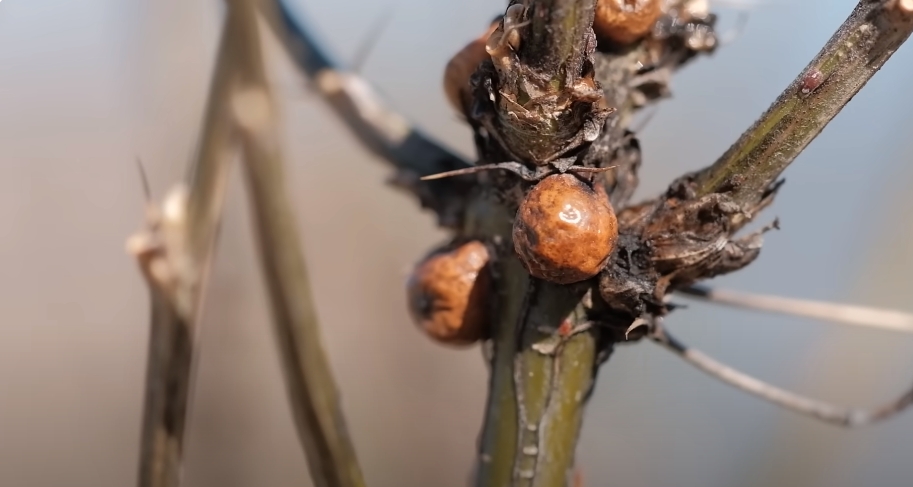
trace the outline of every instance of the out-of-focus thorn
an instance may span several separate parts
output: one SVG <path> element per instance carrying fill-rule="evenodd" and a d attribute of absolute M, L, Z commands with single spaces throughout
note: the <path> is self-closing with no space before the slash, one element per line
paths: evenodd
<path fill-rule="evenodd" d="M 392 19 L 395 8 L 390 6 L 378 17 L 361 42 L 353 58 L 351 69 L 353 73 L 360 74 L 377 44 L 380 38 Z"/>

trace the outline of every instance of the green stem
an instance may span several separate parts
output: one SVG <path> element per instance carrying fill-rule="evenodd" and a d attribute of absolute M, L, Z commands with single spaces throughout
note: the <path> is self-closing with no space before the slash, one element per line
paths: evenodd
<path fill-rule="evenodd" d="M 567 485 L 573 472 L 575 451 L 584 410 L 584 399 L 592 386 L 596 353 L 596 340 L 591 331 L 581 328 L 586 322 L 580 303 L 587 286 L 558 286 L 531 278 L 509 248 L 499 253 L 495 273 L 500 277 L 489 397 L 482 433 L 476 485 L 480 487 L 530 486 L 551 487 Z M 475 208 L 484 219 L 468 231 L 477 235 L 509 235 L 511 217 L 502 207 L 491 201 Z"/>
<path fill-rule="evenodd" d="M 762 201 L 767 189 L 880 68 L 913 32 L 913 13 L 901 7 L 904 3 L 897 0 L 862 0 L 825 46 L 760 119 L 740 137 L 736 143 L 718 160 L 698 176 L 698 196 L 718 192 L 728 192 L 737 201 L 750 207 Z"/>

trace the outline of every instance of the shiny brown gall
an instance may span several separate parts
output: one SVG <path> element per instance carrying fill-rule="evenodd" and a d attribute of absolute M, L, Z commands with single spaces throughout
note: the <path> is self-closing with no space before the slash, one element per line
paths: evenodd
<path fill-rule="evenodd" d="M 662 0 L 598 0 L 593 25 L 594 31 L 598 38 L 609 40 L 622 45 L 630 44 L 644 37 L 652 31 L 654 25 L 662 14 Z"/>
<path fill-rule="evenodd" d="M 489 252 L 481 241 L 470 241 L 456 246 L 450 246 L 432 253 L 416 266 L 407 284 L 409 311 L 416 325 L 430 337 L 438 342 L 456 346 L 468 346 L 485 337 L 488 329 L 491 282 L 489 267 Z"/>
<path fill-rule="evenodd" d="M 548 176 L 531 189 L 520 206 L 513 225 L 513 238 L 515 251 L 528 271 L 535 277 L 559 284 L 568 284 L 585 280 L 598 274 L 607 263 L 618 236 L 618 223 L 613 209 L 604 192 L 598 192 L 571 174 Z"/>

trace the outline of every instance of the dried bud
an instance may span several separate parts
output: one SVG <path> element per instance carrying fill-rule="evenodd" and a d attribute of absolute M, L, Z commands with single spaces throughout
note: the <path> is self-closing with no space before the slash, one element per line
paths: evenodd
<path fill-rule="evenodd" d="M 614 247 L 618 234 L 618 223 L 613 209 L 604 192 L 598 192 L 571 174 L 560 174 L 547 177 L 532 189 L 521 204 L 513 225 L 513 237 L 515 250 L 531 275 L 559 284 L 569 284 L 593 277 L 603 269 Z"/>
<path fill-rule="evenodd" d="M 452 57 L 445 68 L 444 79 L 444 91 L 449 102 L 459 113 L 464 113 L 469 101 L 469 79 L 482 62 L 491 58 L 485 48 L 490 35 L 499 27 L 495 21 L 483 35 L 468 44 Z"/>
<path fill-rule="evenodd" d="M 429 336 L 439 342 L 460 346 L 469 345 L 483 338 L 487 332 L 489 311 L 488 303 L 491 285 L 488 263 L 489 259 L 488 249 L 480 241 L 469 241 L 458 246 L 441 249 L 426 257 L 415 269 L 408 283 L 407 289 L 410 312 L 416 324 Z"/>
<path fill-rule="evenodd" d="M 662 13 L 662 0 L 598 0 L 593 26 L 594 31 L 598 37 L 610 40 L 619 44 L 631 44 L 649 33 Z"/>

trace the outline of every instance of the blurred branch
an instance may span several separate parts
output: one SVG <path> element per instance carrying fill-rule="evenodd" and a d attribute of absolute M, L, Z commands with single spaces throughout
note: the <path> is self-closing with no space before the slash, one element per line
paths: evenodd
<path fill-rule="evenodd" d="M 748 293 L 702 286 L 692 286 L 676 291 L 686 296 L 716 303 L 737 307 L 811 318 L 864 327 L 906 332 L 913 332 L 913 314 L 899 311 L 792 298 Z"/>
<path fill-rule="evenodd" d="M 176 487 L 180 481 L 183 446 L 197 330 L 199 323 L 204 281 L 209 269 L 217 235 L 228 177 L 231 124 L 226 109 L 231 89 L 231 64 L 234 17 L 229 16 L 221 41 L 211 84 L 196 160 L 191 164 L 187 184 L 176 188 L 166 197 L 161 208 L 147 207 L 147 229 L 128 240 L 128 249 L 138 260 L 151 292 L 151 317 L 138 478 L 138 487 Z"/>
<path fill-rule="evenodd" d="M 862 0 L 820 52 L 756 123 L 712 166 L 697 175 L 697 196 L 726 191 L 738 202 L 748 207 L 758 204 L 781 173 L 805 148 L 884 64 L 913 31 L 913 6 L 908 0 Z"/>
<path fill-rule="evenodd" d="M 465 197 L 474 178 L 454 178 L 438 181 L 419 181 L 424 176 L 470 167 L 469 163 L 416 129 L 401 115 L 388 107 L 367 81 L 356 74 L 341 67 L 321 48 L 303 19 L 292 12 L 288 0 L 268 0 L 259 3 L 272 28 L 298 67 L 361 143 L 378 156 L 386 160 L 397 169 L 392 182 L 418 197 L 422 205 L 435 211 L 442 226 L 452 228 L 459 226 L 464 211 Z"/>
<path fill-rule="evenodd" d="M 345 423 L 337 390 L 326 355 L 322 347 L 316 311 L 312 296 L 293 209 L 287 194 L 275 102 L 270 91 L 261 51 L 254 0 L 232 0 L 231 6 L 243 20 L 236 34 L 238 66 L 241 77 L 238 91 L 232 97 L 232 108 L 242 142 L 247 179 L 256 223 L 260 254 L 272 306 L 273 319 L 279 342 L 290 400 L 300 439 L 305 451 L 314 483 L 318 487 L 362 487 L 364 482 Z"/>
<path fill-rule="evenodd" d="M 755 395 L 770 402 L 796 412 L 833 424 L 849 427 L 864 426 L 888 419 L 908 408 L 913 402 L 913 388 L 907 391 L 897 399 L 878 407 L 867 410 L 857 410 L 831 404 L 803 396 L 778 388 L 732 368 L 695 349 L 689 347 L 668 333 L 662 325 L 660 317 L 654 321 L 654 329 L 651 336 L 654 342 L 673 352 L 690 364 L 710 375 L 737 388 Z"/>

